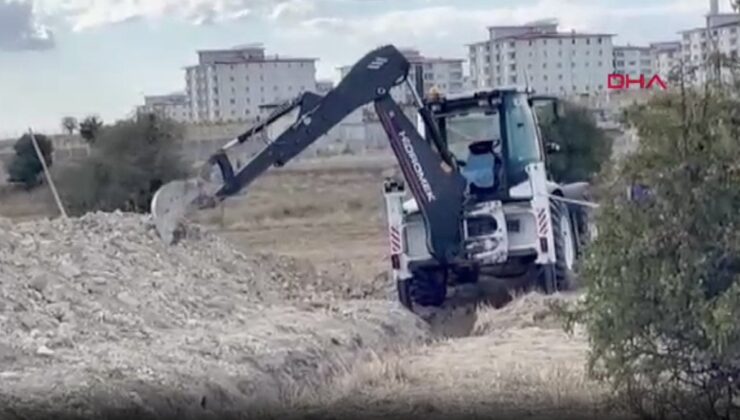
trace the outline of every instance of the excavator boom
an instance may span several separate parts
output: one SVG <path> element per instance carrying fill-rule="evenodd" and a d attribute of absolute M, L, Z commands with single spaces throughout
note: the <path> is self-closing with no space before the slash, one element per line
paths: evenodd
<path fill-rule="evenodd" d="M 426 131 L 430 135 L 436 148 L 422 136 L 390 94 L 391 89 L 407 81 L 410 64 L 394 46 L 384 46 L 369 53 L 357 62 L 337 86 L 323 97 L 312 93 L 305 93 L 275 111 L 265 120 L 230 142 L 209 158 L 198 177 L 188 180 L 178 180 L 165 185 L 155 194 L 151 208 L 159 235 L 167 243 L 173 242 L 181 222 L 190 210 L 211 207 L 226 198 L 240 193 L 272 166 L 282 166 L 306 149 L 354 111 L 369 103 L 373 103 L 410 190 L 419 205 L 428 227 L 428 246 L 433 255 L 442 262 L 454 259 L 459 254 L 461 243 L 460 221 L 462 217 L 466 182 L 439 141 L 437 129 L 423 104 L 417 99 L 417 109 L 422 115 Z"/>

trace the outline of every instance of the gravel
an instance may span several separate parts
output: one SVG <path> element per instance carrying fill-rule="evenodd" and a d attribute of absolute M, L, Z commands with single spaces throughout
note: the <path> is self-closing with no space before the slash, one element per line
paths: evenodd
<path fill-rule="evenodd" d="M 293 395 L 320 385 L 358 361 L 429 340 L 426 325 L 391 301 L 337 300 L 334 289 L 320 286 L 327 280 L 316 278 L 314 270 L 282 258 L 265 255 L 244 255 L 204 229 L 192 225 L 178 244 L 169 247 L 160 242 L 148 217 L 121 213 L 93 213 L 77 219 L 60 219 L 20 223 L 0 219 L 0 396 L 0 418 L 25 418 L 65 413 L 87 419 L 115 412 L 142 418 L 231 416 L 235 413 L 288 405 Z"/>

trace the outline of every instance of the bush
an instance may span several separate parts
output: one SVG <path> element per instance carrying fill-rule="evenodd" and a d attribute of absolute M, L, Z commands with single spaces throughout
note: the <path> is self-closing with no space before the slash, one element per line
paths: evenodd
<path fill-rule="evenodd" d="M 39 185 L 40 181 L 39 175 L 43 172 L 43 167 L 35 149 L 29 134 L 25 134 L 18 140 L 14 146 L 15 154 L 12 159 L 8 168 L 8 181 L 11 183 L 18 183 L 29 189 Z M 53 162 L 52 156 L 53 152 L 53 146 L 51 140 L 46 136 L 42 134 L 35 134 L 35 137 L 47 167 L 51 167 Z"/>
<path fill-rule="evenodd" d="M 60 193 L 71 214 L 80 214 L 91 211 L 111 211 L 118 210 L 136 212 L 148 212 L 152 196 L 162 184 L 188 175 L 185 163 L 178 154 L 179 142 L 182 136 L 182 127 L 169 120 L 159 119 L 153 116 L 147 116 L 134 120 L 127 120 L 100 129 L 96 136 L 90 156 L 79 164 L 65 169 L 60 177 Z"/>
<path fill-rule="evenodd" d="M 582 323 L 587 329 L 591 342 L 590 372 L 596 377 L 609 381 L 633 410 L 647 418 L 661 418 L 668 414 L 680 414 L 687 418 L 740 419 L 740 235 L 740 102 L 730 89 L 663 95 L 627 112 L 627 119 L 637 128 L 641 141 L 636 152 L 616 170 L 597 218 L 599 236 L 590 246 L 581 271 L 586 293 L 584 301 L 570 314 L 572 323 Z M 642 202 L 629 202 L 625 193 L 627 185 L 635 183 L 648 186 L 650 193 Z"/>
<path fill-rule="evenodd" d="M 93 144 L 96 140 L 98 136 L 99 132 L 103 126 L 103 122 L 95 115 L 86 117 L 83 121 L 78 124 L 78 129 L 81 136 L 88 144 Z"/>
<path fill-rule="evenodd" d="M 565 115 L 556 123 L 552 118 L 542 118 L 541 129 L 544 138 L 548 141 L 558 144 L 561 148 L 560 152 L 548 156 L 548 169 L 556 182 L 573 182 L 590 180 L 602 169 L 602 165 L 611 158 L 612 140 L 605 131 L 599 128 L 589 109 L 573 103 L 564 102 Z"/>

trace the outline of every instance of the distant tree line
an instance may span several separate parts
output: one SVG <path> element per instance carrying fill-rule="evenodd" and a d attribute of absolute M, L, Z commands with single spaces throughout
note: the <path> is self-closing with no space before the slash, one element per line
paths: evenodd
<path fill-rule="evenodd" d="M 148 113 L 107 125 L 98 116 L 89 116 L 80 121 L 73 117 L 66 117 L 60 122 L 64 132 L 70 135 L 77 132 L 89 146 L 89 153 L 85 158 L 55 169 L 54 178 L 64 204 L 69 214 L 78 215 L 93 211 L 109 211 L 118 210 L 138 212 L 147 212 L 154 193 L 162 184 L 187 175 L 188 166 L 179 153 L 183 133 L 182 126 L 174 121 Z M 26 134 L 17 141 L 14 147 L 15 152 L 7 169 L 9 182 L 31 189 L 41 184 L 43 168 L 31 141 L 30 135 Z M 36 134 L 35 136 L 47 166 L 52 168 L 53 143 L 50 137 L 43 134 Z"/>

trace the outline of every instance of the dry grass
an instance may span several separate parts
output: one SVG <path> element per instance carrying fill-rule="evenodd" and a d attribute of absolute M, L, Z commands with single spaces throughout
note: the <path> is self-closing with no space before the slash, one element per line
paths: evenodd
<path fill-rule="evenodd" d="M 505 310 L 482 309 L 478 315 L 477 336 L 456 339 L 444 339 L 418 348 L 405 350 L 401 353 L 374 357 L 371 361 L 355 367 L 347 374 L 322 388 L 296 394 L 293 407 L 296 411 L 313 413 L 319 418 L 330 413 L 339 418 L 362 411 L 365 418 L 444 418 L 448 416 L 493 416 L 498 418 L 629 418 L 610 410 L 610 395 L 607 387 L 588 378 L 585 368 L 588 346 L 582 331 L 570 337 L 547 315 L 547 302 L 558 299 L 570 300 L 576 296 L 545 297 L 538 295 L 519 297 Z"/>
<path fill-rule="evenodd" d="M 59 213 L 55 205 L 51 191 L 48 187 L 42 186 L 30 191 L 24 191 L 23 189 L 9 185 L 4 185 L 0 187 L 0 216 L 17 220 L 30 220 L 40 218 L 57 216 Z"/>

